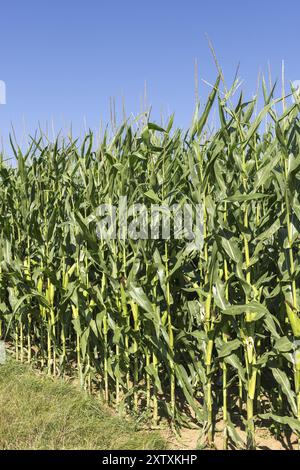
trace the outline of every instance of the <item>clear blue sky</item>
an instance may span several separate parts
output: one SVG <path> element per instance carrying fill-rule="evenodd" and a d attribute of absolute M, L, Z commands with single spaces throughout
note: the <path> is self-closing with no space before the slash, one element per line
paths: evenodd
<path fill-rule="evenodd" d="M 0 3 L 0 79 L 5 81 L 7 86 L 7 104 L 0 107 L 0 134 L 6 136 L 13 121 L 19 139 L 24 125 L 27 132 L 33 131 L 39 121 L 42 127 L 53 118 L 56 131 L 72 122 L 75 134 L 82 130 L 85 116 L 88 128 L 99 128 L 100 117 L 105 123 L 109 118 L 109 96 L 115 96 L 119 109 L 124 95 L 127 113 L 139 111 L 145 80 L 147 81 L 148 100 L 153 106 L 153 117 L 158 119 L 162 110 L 166 114 L 175 110 L 177 124 L 184 126 L 188 125 L 194 108 L 194 60 L 197 56 L 199 65 L 200 97 L 206 97 L 209 88 L 200 79 L 214 81 L 216 70 L 207 43 L 205 32 L 211 37 L 228 83 L 232 80 L 237 64 L 241 63 L 240 76 L 245 79 L 244 88 L 249 97 L 254 94 L 259 67 L 266 72 L 267 62 L 271 63 L 274 78 L 280 77 L 281 60 L 285 59 L 286 75 L 288 80 L 300 79 L 300 64 L 298 56 L 300 13 L 300 2 L 292 0 L 283 4 L 269 0 L 245 2 L 238 1 L 162 0 L 145 1 L 141 0 L 84 0 L 13 0 Z"/>

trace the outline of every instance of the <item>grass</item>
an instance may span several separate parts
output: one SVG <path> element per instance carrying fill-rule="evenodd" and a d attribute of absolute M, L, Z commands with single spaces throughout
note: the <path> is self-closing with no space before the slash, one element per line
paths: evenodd
<path fill-rule="evenodd" d="M 65 382 L 59 379 L 52 379 L 36 372 L 29 366 L 18 363 L 10 359 L 6 364 L 0 366 L 0 450 L 13 449 L 17 450 L 26 449 L 38 450 L 45 449 L 62 449 L 123 450 L 127 449 L 132 450 L 138 449 L 155 450 L 166 449 L 166 443 L 158 432 L 144 431 L 137 431 L 132 421 L 115 416 L 109 408 L 102 405 L 96 398 L 88 396 L 73 384 Z"/>

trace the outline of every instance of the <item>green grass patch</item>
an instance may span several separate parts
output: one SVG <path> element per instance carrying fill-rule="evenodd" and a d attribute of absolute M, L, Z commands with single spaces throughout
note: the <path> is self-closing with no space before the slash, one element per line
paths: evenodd
<path fill-rule="evenodd" d="M 86 449 L 109 450 L 140 449 L 153 450 L 166 449 L 166 443 L 159 433 L 155 432 L 136 429 L 132 420 L 115 416 L 112 410 L 107 407 L 94 397 L 88 396 L 75 385 L 59 379 L 52 379 L 36 372 L 29 366 L 10 360 L 5 365 L 0 365 L 0 449 Z"/>

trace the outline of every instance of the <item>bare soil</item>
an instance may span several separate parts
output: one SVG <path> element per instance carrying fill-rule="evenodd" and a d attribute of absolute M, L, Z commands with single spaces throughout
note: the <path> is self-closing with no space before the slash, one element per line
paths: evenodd
<path fill-rule="evenodd" d="M 294 433 L 289 436 L 282 436 L 277 440 L 267 428 L 258 428 L 255 434 L 257 450 L 297 450 L 297 437 Z M 175 450 L 195 450 L 199 448 L 199 443 L 200 429 L 191 429 L 183 428 L 180 433 L 180 436 L 176 436 L 170 431 L 166 431 L 165 438 L 167 439 L 170 449 Z M 223 434 L 221 430 L 217 430 L 214 435 L 214 446 L 209 449 L 213 450 L 223 450 Z M 245 431 L 238 428 L 237 427 L 237 431 L 245 443 L 246 437 Z M 234 446 L 229 446 L 230 450 L 235 450 Z M 217 427 L 221 429 L 221 425 Z M 208 446 L 203 448 L 208 449 Z"/>

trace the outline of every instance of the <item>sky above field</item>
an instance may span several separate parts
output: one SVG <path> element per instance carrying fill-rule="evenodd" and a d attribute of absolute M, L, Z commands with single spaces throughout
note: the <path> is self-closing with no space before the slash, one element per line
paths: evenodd
<path fill-rule="evenodd" d="M 238 63 L 240 63 L 239 75 L 244 81 L 243 87 L 248 98 L 255 94 L 258 69 L 267 74 L 269 60 L 271 65 L 273 80 L 281 76 L 281 60 L 285 61 L 286 82 L 300 79 L 300 62 L 298 58 L 300 2 L 291 0 L 282 6 L 269 0 L 246 2 L 237 1 L 155 0 L 148 2 L 140 0 L 115 1 L 89 0 L 82 1 L 66 0 L 21 1 L 0 2 L 0 79 L 6 83 L 6 105 L 0 105 L 0 132 L 5 141 L 13 123 L 18 140 L 33 130 L 39 125 L 50 133 L 68 129 L 72 121 L 74 134 L 78 135 L 86 128 L 99 129 L 101 118 L 104 125 L 110 118 L 110 97 L 116 97 L 117 120 L 122 118 L 122 100 L 124 100 L 126 113 L 136 115 L 141 111 L 146 81 L 148 104 L 153 105 L 152 117 L 157 121 L 175 111 L 177 125 L 188 126 L 193 113 L 195 97 L 194 78 L 194 64 L 197 57 L 199 74 L 199 95 L 202 103 L 209 91 L 209 86 L 202 81 L 214 82 L 217 72 L 207 41 L 206 33 L 211 39 L 228 84 L 232 82 Z"/>

